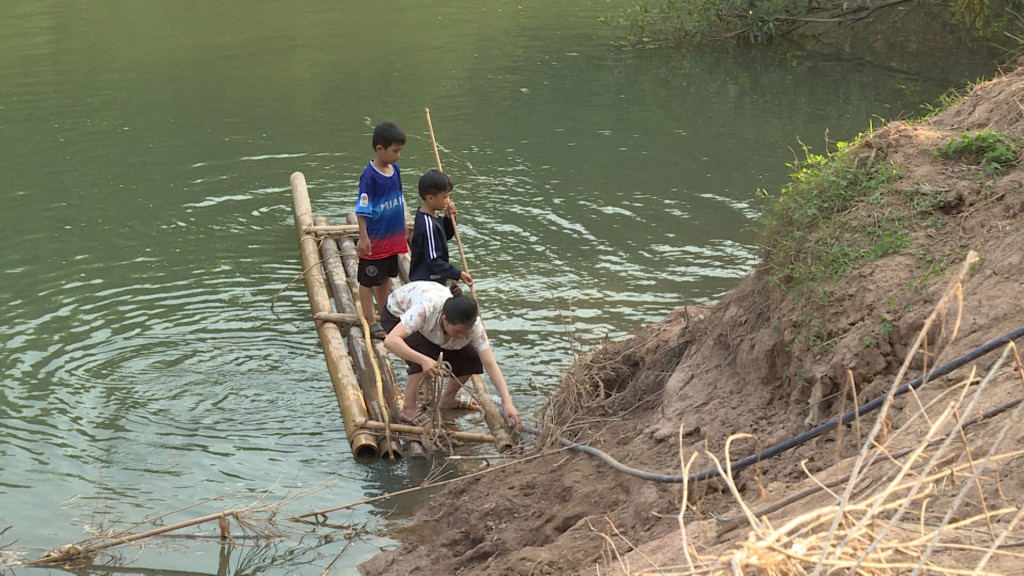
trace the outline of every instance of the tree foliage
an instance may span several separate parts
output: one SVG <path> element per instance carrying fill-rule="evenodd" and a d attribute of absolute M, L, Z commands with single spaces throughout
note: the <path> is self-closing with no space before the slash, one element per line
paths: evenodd
<path fill-rule="evenodd" d="M 978 39 L 1014 46 L 1020 51 L 1024 36 L 1023 0 L 719 0 L 640 0 L 637 4 L 622 12 L 615 21 L 627 29 L 628 43 L 634 46 L 647 46 L 691 40 L 713 40 L 736 39 L 758 44 L 764 44 L 794 33 L 820 34 L 841 29 L 859 22 L 891 17 L 897 7 L 907 11 L 923 7 L 939 7 L 946 20 Z"/>

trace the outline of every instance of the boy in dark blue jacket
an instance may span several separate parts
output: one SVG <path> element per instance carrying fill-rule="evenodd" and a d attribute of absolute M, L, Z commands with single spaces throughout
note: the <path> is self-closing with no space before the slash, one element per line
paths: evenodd
<path fill-rule="evenodd" d="M 419 180 L 418 188 L 422 203 L 416 214 L 411 243 L 410 281 L 427 280 L 445 284 L 450 280 L 460 280 L 470 286 L 474 283 L 469 273 L 461 270 L 450 264 L 447 242 L 454 234 L 454 224 L 451 217 L 457 213 L 454 205 L 450 200 L 450 194 L 453 188 L 452 179 L 438 170 L 433 169 L 426 172 Z M 443 216 L 437 217 L 436 212 L 441 212 Z"/>

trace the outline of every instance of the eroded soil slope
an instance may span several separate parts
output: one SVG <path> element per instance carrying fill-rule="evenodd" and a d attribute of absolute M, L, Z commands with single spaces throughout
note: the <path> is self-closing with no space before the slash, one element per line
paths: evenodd
<path fill-rule="evenodd" d="M 544 413 L 546 430 L 601 449 L 629 466 L 670 475 L 680 473 L 681 459 L 697 454 L 692 470 L 712 468 L 709 452 L 724 462 L 727 439 L 741 433 L 728 447 L 734 460 L 786 439 L 889 390 L 909 354 L 905 381 L 919 375 L 925 363 L 937 365 L 1024 325 L 1021 300 L 1024 293 L 1024 172 L 1019 161 L 996 173 L 975 162 L 935 154 L 938 147 L 963 134 L 989 130 L 1024 138 L 1024 71 L 1020 70 L 976 87 L 955 106 L 922 122 L 895 121 L 865 137 L 856 152 L 867 162 L 892 162 L 901 174 L 887 192 L 929 223 L 915 230 L 909 248 L 859 267 L 814 301 L 788 299 L 756 272 L 745 279 L 713 309 L 683 307 L 626 341 L 608 344 L 575 363 Z M 550 453 L 450 487 L 427 501 L 400 549 L 380 554 L 362 567 L 365 574 L 603 574 L 682 564 L 679 512 L 684 501 L 681 484 L 649 481 L 619 472 L 591 455 L 558 450 L 548 441 Z M 855 426 L 845 426 L 737 474 L 738 495 L 754 509 L 809 485 L 808 472 L 826 477 L 850 464 L 873 417 Z M 694 550 L 715 555 L 747 537 L 743 527 L 726 532 L 721 519 L 739 514 L 737 500 L 719 479 L 693 484 L 685 498 L 689 542 Z M 973 367 L 984 371 L 995 359 L 987 355 L 951 375 L 925 384 L 917 397 L 901 396 L 886 417 L 885 434 L 894 434 L 909 423 L 915 408 L 946 392 Z M 970 250 L 981 256 L 962 282 L 962 304 L 955 299 L 936 319 L 923 349 L 910 354 L 912 345 Z M 1020 396 L 1021 382 L 1011 374 L 996 380 L 984 397 L 993 405 Z M 993 507 L 1024 492 L 1007 475 L 989 493 Z M 778 513 L 778 522 L 807 508 L 793 505 Z M 1019 448 L 1024 429 L 1014 428 L 1009 435 Z M 880 216 L 870 207 L 861 207 L 865 220 Z"/>

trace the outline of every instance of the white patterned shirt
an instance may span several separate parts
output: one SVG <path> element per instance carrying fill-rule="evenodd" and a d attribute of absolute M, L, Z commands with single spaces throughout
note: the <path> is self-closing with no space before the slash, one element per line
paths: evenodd
<path fill-rule="evenodd" d="M 409 333 L 419 332 L 432 342 L 444 349 L 456 350 L 472 344 L 478 352 L 488 348 L 489 340 L 478 316 L 473 326 L 466 338 L 455 339 L 446 333 L 441 326 L 441 319 L 444 303 L 452 297 L 450 289 L 445 285 L 431 281 L 414 281 L 406 284 L 390 294 L 387 303 L 387 309 L 404 324 Z"/>

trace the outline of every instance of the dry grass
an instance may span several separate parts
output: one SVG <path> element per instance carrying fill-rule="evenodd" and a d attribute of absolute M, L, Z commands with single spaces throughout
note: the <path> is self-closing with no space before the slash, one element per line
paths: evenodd
<path fill-rule="evenodd" d="M 552 444 L 557 442 L 556 437 L 575 438 L 578 431 L 593 423 L 606 423 L 610 417 L 620 416 L 649 400 L 660 390 L 693 339 L 690 329 L 691 315 L 702 313 L 704 308 L 684 307 L 662 322 L 648 326 L 636 335 L 622 342 L 609 342 L 597 349 L 578 358 L 562 378 L 559 389 L 545 406 L 539 417 L 543 423 L 542 430 L 550 433 L 546 440 Z"/>
<path fill-rule="evenodd" d="M 914 409 L 900 429 L 888 429 L 890 401 L 884 405 L 858 454 L 833 468 L 832 479 L 806 474 L 816 486 L 755 512 L 745 501 L 730 469 L 729 446 L 744 435 L 735 435 L 727 440 L 724 465 L 710 451 L 704 455 L 714 462 L 741 513 L 726 529 L 745 524 L 746 534 L 743 539 L 717 546 L 705 545 L 706 526 L 688 526 L 685 513 L 700 505 L 688 499 L 689 487 L 684 484 L 682 505 L 678 516 L 681 557 L 677 565 L 654 567 L 658 563 L 642 555 L 642 563 L 652 568 L 631 569 L 629 559 L 616 552 L 614 539 L 607 537 L 607 565 L 619 573 L 634 575 L 758 574 L 779 575 L 859 574 L 864 575 L 918 574 L 985 575 L 1024 571 L 1024 554 L 1014 548 L 1024 544 L 1024 509 L 1015 490 L 1003 490 L 1008 468 L 1024 458 L 1024 452 L 1016 445 L 1024 402 L 1018 399 L 986 412 L 981 411 L 995 386 L 1024 385 L 1024 366 L 1014 343 L 1007 344 L 1000 357 L 980 379 L 973 373 L 929 402 L 914 394 Z M 956 337 L 962 305 L 960 283 L 971 263 L 970 257 L 930 317 L 908 357 L 914 355 L 937 318 L 950 322 L 946 345 Z M 679 449 L 683 476 L 689 476 L 697 454 L 688 457 Z M 820 500 L 799 507 L 795 504 L 814 493 Z M 968 426 L 981 422 L 987 425 L 968 433 Z M 891 390 L 897 388 L 906 372 L 902 369 Z M 831 490 L 844 485 L 842 492 Z"/>
<path fill-rule="evenodd" d="M 1009 436 L 1024 405 L 1018 402 L 1012 414 L 999 425 L 969 440 L 962 424 L 962 416 L 973 412 L 990 382 L 1003 373 L 1002 365 L 1012 357 L 1014 374 L 1024 384 L 1024 369 L 1015 348 L 1011 343 L 979 385 L 965 379 L 959 388 L 965 393 L 942 406 L 938 414 L 916 413 L 929 424 L 926 432 L 911 449 L 898 449 L 893 445 L 903 437 L 894 434 L 887 443 L 872 440 L 871 447 L 857 458 L 865 464 L 846 478 L 846 492 L 834 493 L 826 485 L 835 483 L 814 479 L 833 502 L 786 518 L 777 528 L 768 517 L 755 513 L 743 500 L 727 467 L 719 467 L 748 524 L 747 536 L 726 551 L 711 555 L 699 553 L 687 539 L 690 533 L 680 513 L 680 524 L 685 566 L 628 572 L 634 574 L 733 574 L 744 573 L 789 575 L 843 573 L 872 574 L 1004 574 L 1006 569 L 992 571 L 989 567 L 996 559 L 1024 567 L 1024 554 L 1012 550 L 1024 537 L 1020 524 L 1024 508 L 999 497 L 1000 503 L 988 502 L 990 494 L 1001 493 L 1000 472 L 1009 462 L 1022 457 L 1022 451 L 1009 445 L 1017 440 Z M 858 486 L 870 487 L 859 493 Z M 684 475 L 690 471 L 684 462 Z"/>

